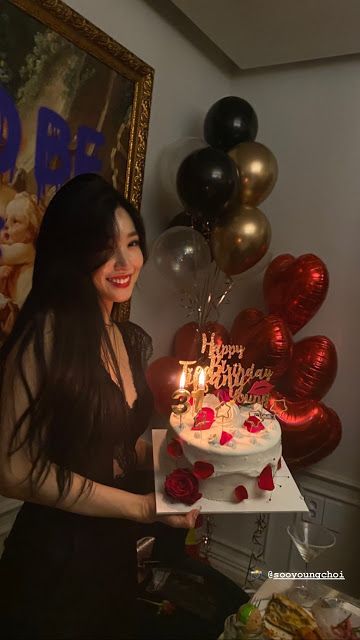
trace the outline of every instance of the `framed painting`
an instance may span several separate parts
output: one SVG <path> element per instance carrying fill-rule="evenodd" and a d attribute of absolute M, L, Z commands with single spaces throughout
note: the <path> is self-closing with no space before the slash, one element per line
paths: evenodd
<path fill-rule="evenodd" d="M 17 313 L 30 290 L 37 232 L 46 206 L 58 187 L 74 175 L 90 171 L 101 174 L 125 195 L 136 207 L 140 208 L 153 79 L 153 69 L 125 48 L 59 0 L 0 0 L 0 343 L 11 330 Z"/>

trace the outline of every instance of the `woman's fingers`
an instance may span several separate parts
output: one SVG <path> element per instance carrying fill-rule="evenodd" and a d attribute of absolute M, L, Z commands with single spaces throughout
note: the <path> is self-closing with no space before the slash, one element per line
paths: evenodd
<path fill-rule="evenodd" d="M 171 526 L 175 528 L 185 528 L 187 529 L 194 528 L 196 520 L 199 514 L 199 510 L 194 509 L 189 512 L 185 514 L 169 515 L 159 518 L 162 522 Z"/>
<path fill-rule="evenodd" d="M 143 514 L 141 518 L 141 522 L 153 522 L 157 520 L 175 528 L 183 528 L 187 529 L 194 528 L 196 520 L 200 512 L 199 509 L 193 509 L 188 512 L 183 514 L 167 515 L 156 515 L 156 509 L 155 494 L 153 493 L 142 496 L 143 508 Z"/>
<path fill-rule="evenodd" d="M 198 509 L 192 509 L 194 510 L 190 511 L 187 515 L 190 521 L 190 525 L 189 528 L 194 528 L 198 516 L 200 512 Z"/>

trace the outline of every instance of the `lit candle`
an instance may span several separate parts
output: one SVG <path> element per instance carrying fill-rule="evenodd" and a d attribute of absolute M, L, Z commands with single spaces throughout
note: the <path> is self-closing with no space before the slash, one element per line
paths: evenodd
<path fill-rule="evenodd" d="M 199 389 L 204 391 L 205 387 L 205 372 L 203 368 L 200 368 L 199 378 L 198 387 Z"/>
<path fill-rule="evenodd" d="M 181 390 L 185 390 L 185 386 L 186 376 L 184 371 L 183 371 L 180 377 L 180 382 L 179 389 Z"/>
<path fill-rule="evenodd" d="M 194 409 L 195 415 L 202 409 L 203 399 L 204 399 L 205 383 L 205 371 L 201 366 L 200 368 L 198 379 L 198 385 L 197 390 L 193 392 L 194 404 Z"/>

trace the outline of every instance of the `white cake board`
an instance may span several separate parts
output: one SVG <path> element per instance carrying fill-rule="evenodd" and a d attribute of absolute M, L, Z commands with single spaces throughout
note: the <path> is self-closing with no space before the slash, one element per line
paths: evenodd
<path fill-rule="evenodd" d="M 215 501 L 201 498 L 191 507 L 174 501 L 165 494 L 164 487 L 165 478 L 171 469 L 160 469 L 160 449 L 166 445 L 167 429 L 154 429 L 152 432 L 156 501 L 157 514 L 176 514 L 185 513 L 194 508 L 199 509 L 205 514 L 251 513 L 282 512 L 309 512 L 306 504 L 284 460 L 281 458 L 281 467 L 277 472 L 275 478 L 275 489 L 271 491 L 264 491 L 264 495 L 255 499 L 247 499 L 239 503 L 231 503 L 223 501 Z"/>

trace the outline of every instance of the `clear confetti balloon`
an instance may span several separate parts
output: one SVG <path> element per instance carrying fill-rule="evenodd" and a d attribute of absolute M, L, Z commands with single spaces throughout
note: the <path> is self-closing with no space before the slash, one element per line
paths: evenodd
<path fill-rule="evenodd" d="M 211 261 L 210 250 L 206 241 L 202 235 L 192 228 L 179 226 L 168 229 L 163 233 L 159 237 L 154 243 L 151 254 L 152 259 L 159 270 L 166 277 L 179 289 L 190 289 L 201 271 L 209 265 Z"/>

